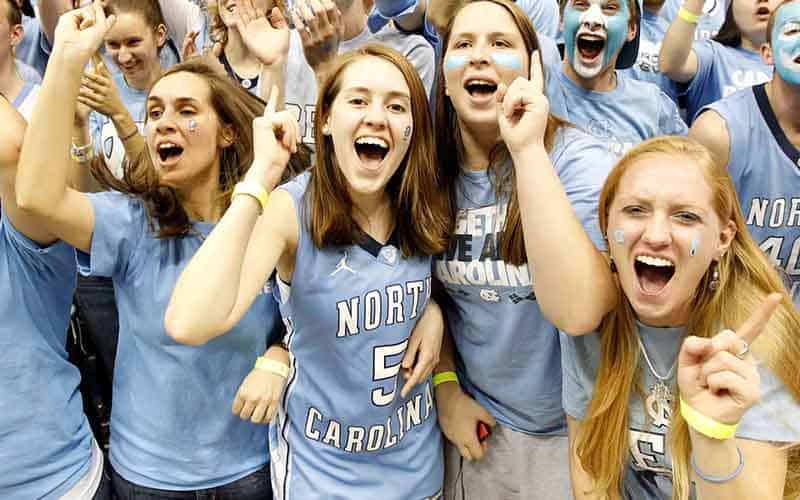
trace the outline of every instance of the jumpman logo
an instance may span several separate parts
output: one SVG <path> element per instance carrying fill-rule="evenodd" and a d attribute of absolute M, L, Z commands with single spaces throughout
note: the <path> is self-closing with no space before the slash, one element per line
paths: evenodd
<path fill-rule="evenodd" d="M 356 275 L 356 271 L 350 267 L 348 265 L 346 261 L 348 257 L 348 253 L 346 251 L 343 256 L 337 265 L 335 269 L 329 276 L 334 276 L 340 271 L 344 270 Z"/>

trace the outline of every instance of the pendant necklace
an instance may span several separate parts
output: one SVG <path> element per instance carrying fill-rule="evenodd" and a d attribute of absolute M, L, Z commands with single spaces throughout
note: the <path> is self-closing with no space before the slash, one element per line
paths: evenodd
<path fill-rule="evenodd" d="M 669 425 L 671 418 L 671 411 L 672 393 L 667 384 L 671 379 L 677 363 L 677 357 L 667 373 L 663 376 L 657 373 L 639 336 L 637 335 L 638 344 L 650 372 L 657 381 L 649 389 L 650 393 L 646 400 L 645 405 L 648 412 L 653 419 L 654 425 L 658 427 Z"/>

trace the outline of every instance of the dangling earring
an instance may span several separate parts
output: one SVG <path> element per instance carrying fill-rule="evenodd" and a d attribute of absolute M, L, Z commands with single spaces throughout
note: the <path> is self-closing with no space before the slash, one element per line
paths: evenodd
<path fill-rule="evenodd" d="M 609 262 L 610 272 L 611 270 L 612 274 L 616 274 L 617 272 L 617 267 L 613 259 L 613 257 L 609 257 Z"/>
<path fill-rule="evenodd" d="M 711 291 L 715 291 L 719 288 L 720 282 L 720 277 L 718 268 L 718 264 L 715 260 L 712 264 L 713 268 L 712 271 L 711 278 L 708 285 Z"/>

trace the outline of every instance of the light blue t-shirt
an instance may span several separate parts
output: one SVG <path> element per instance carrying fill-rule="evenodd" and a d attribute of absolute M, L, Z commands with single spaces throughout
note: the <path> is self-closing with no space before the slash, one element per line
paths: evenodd
<path fill-rule="evenodd" d="M 731 0 L 706 0 L 702 10 L 703 14 L 700 18 L 695 31 L 695 39 L 698 40 L 713 38 L 718 32 L 725 20 L 727 7 Z M 685 0 L 667 0 L 659 13 L 660 17 L 664 18 L 668 25 L 672 23 L 684 1 Z"/>
<path fill-rule="evenodd" d="M 421 316 L 430 296 L 431 257 L 404 257 L 392 239 L 383 245 L 365 235 L 362 245 L 315 247 L 307 224 L 310 220 L 307 189 L 311 173 L 306 172 L 281 187 L 293 197 L 300 229 L 291 286 L 281 285 L 275 289 L 288 334 L 287 339 L 292 358 L 292 367 L 282 404 L 270 436 L 274 498 L 281 500 L 334 500 L 365 499 L 398 500 L 439 498 L 443 481 L 442 441 L 430 378 L 413 388 L 404 399 L 399 394 L 405 379 L 398 372 L 413 328 Z"/>
<path fill-rule="evenodd" d="M 740 89 L 768 81 L 772 77 L 773 66 L 766 64 L 758 53 L 741 48 L 732 48 L 712 40 L 704 40 L 695 42 L 692 48 L 697 57 L 698 65 L 697 72 L 693 79 L 687 84 L 685 91 L 685 102 L 688 120 L 691 123 L 701 108 L 731 94 Z"/>
<path fill-rule="evenodd" d="M 788 140 L 775 115 L 765 91 L 765 84 L 738 91 L 738 92 L 709 106 L 725 120 L 730 138 L 730 145 L 728 169 L 736 188 L 743 214 L 751 235 L 773 262 L 785 272 L 788 287 L 795 304 L 800 307 L 800 151 Z"/>
<path fill-rule="evenodd" d="M 73 248 L 62 242 L 43 247 L 24 236 L 12 226 L 3 213 L 0 218 L 0 342 L 0 496 L 7 499 L 39 499 L 56 500 L 69 490 L 88 472 L 92 453 L 92 436 L 79 393 L 80 373 L 69 361 L 65 346 L 71 304 L 76 282 L 75 253 Z"/>
<path fill-rule="evenodd" d="M 27 83 L 37 84 L 41 84 L 42 80 L 41 76 L 35 69 L 24 62 L 18 59 L 15 62 L 17 71 L 21 79 Z"/>
<path fill-rule="evenodd" d="M 495 181 L 488 171 L 462 170 L 457 183 L 457 219 L 449 250 L 434 260 L 434 275 L 443 286 L 449 299 L 442 304 L 450 333 L 457 348 L 459 377 L 462 387 L 493 415 L 500 423 L 520 432 L 531 434 L 565 434 L 565 420 L 561 402 L 561 375 L 558 330 L 542 315 L 533 288 L 533 278 L 527 264 L 516 266 L 504 262 L 499 253 L 508 207 L 508 192 L 498 200 Z M 597 210 L 599 192 L 615 160 L 600 142 L 575 128 L 570 127 L 559 130 L 550 158 L 574 210 L 595 245 L 604 249 L 604 241 L 599 228 Z"/>
<path fill-rule="evenodd" d="M 123 166 L 126 155 L 124 145 L 110 117 L 93 111 L 89 116 L 90 131 L 94 143 L 95 153 L 102 156 L 107 167 L 113 175 L 119 179 L 123 178 Z M 130 114 L 141 134 L 143 132 L 146 115 L 146 102 L 148 91 L 134 89 L 127 84 L 122 73 L 116 73 L 112 75 L 112 79 L 117 88 L 121 100 Z"/>
<path fill-rule="evenodd" d="M 671 419 L 671 409 L 657 404 L 650 391 L 657 381 L 640 352 L 639 382 L 643 395 L 634 390 L 629 403 L 629 459 L 627 463 L 623 485 L 625 498 L 632 500 L 670 500 L 672 491 L 672 460 L 668 445 L 668 432 Z M 759 370 L 761 378 L 761 400 L 743 415 L 736 434 L 738 438 L 785 443 L 800 442 L 800 424 L 794 416 L 800 414 L 800 405 L 767 367 L 760 365 Z M 561 333 L 562 352 L 564 409 L 569 416 L 581 421 L 585 417 L 590 405 L 601 354 L 599 338 L 596 333 L 575 337 Z M 671 376 L 665 385 L 676 391 L 676 368 L 672 369 L 677 359 L 681 344 L 686 334 L 685 328 L 656 328 L 637 323 L 638 335 L 658 376 L 666 376 L 672 368 Z"/>
<path fill-rule="evenodd" d="M 659 63 L 659 55 L 663 39 L 669 26 L 668 22 L 660 16 L 645 9 L 642 15 L 640 27 L 640 40 L 638 57 L 635 63 L 630 69 L 620 70 L 638 80 L 650 82 L 656 85 L 678 105 L 678 89 L 676 83 L 660 72 Z"/>
<path fill-rule="evenodd" d="M 243 319 L 229 332 L 201 346 L 180 345 L 167 335 L 164 325 L 165 312 L 177 279 L 212 228 L 212 224 L 196 222 L 193 229 L 199 234 L 175 238 L 157 238 L 150 227 L 142 201 L 116 192 L 89 194 L 95 213 L 95 224 L 90 255 L 78 252 L 80 273 L 112 278 L 119 315 L 119 339 L 113 382 L 113 406 L 111 420 L 110 460 L 116 471 L 127 480 L 146 487 L 170 490 L 189 490 L 209 488 L 227 484 L 262 468 L 267 461 L 267 427 L 242 420 L 230 411 L 238 386 L 251 370 L 255 359 L 265 351 L 270 333 L 278 320 L 278 310 L 268 287 L 259 295 Z"/>
<path fill-rule="evenodd" d="M 35 17 L 24 17 L 23 22 L 24 34 L 22 39 L 15 48 L 15 57 L 36 71 L 43 79 L 52 48 L 41 27 L 39 19 Z"/>
<path fill-rule="evenodd" d="M 633 79 L 626 73 L 617 71 L 617 85 L 615 89 L 607 92 L 599 92 L 585 89 L 570 79 L 564 71 L 562 65 L 557 77 L 547 78 L 547 95 L 550 101 L 550 108 L 552 113 L 566 119 L 602 141 L 612 153 L 620 157 L 629 149 L 645 140 L 662 135 L 686 135 L 688 130 L 675 103 L 654 84 Z"/>

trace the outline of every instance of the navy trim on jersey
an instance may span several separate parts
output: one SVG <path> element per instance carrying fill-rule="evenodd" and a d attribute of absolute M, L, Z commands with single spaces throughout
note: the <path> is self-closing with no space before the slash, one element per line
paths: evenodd
<path fill-rule="evenodd" d="M 389 239 L 386 244 L 382 244 L 365 232 L 361 230 L 361 237 L 358 246 L 359 246 L 376 258 L 379 256 L 381 249 L 385 246 L 393 246 L 397 247 L 397 238 L 396 231 L 393 231 Z"/>
<path fill-rule="evenodd" d="M 789 141 L 779 123 L 769 102 L 764 83 L 753 87 L 752 90 L 759 109 L 773 136 L 784 153 L 795 166 L 800 167 L 800 151 Z"/>

